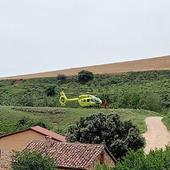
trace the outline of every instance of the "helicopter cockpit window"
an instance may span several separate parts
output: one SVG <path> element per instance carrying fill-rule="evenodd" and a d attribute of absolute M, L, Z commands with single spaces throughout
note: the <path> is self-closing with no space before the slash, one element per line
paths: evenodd
<path fill-rule="evenodd" d="M 91 99 L 91 102 L 95 102 L 95 99 Z"/>

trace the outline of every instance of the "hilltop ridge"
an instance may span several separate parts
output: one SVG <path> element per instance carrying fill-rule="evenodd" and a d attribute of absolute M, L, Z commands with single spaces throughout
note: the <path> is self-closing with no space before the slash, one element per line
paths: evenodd
<path fill-rule="evenodd" d="M 67 76 L 76 75 L 77 75 L 78 72 L 82 70 L 87 70 L 92 72 L 95 74 L 112 74 L 128 72 L 146 71 L 157 70 L 170 70 L 170 55 L 166 56 L 158 57 L 153 58 L 130 61 L 115 63 L 108 64 L 98 65 L 83 67 L 73 68 L 61 70 L 45 72 L 37 73 L 33 74 L 21 75 L 3 78 L 0 79 L 27 79 L 38 78 L 51 77 L 55 77 L 58 75 L 63 74 Z"/>

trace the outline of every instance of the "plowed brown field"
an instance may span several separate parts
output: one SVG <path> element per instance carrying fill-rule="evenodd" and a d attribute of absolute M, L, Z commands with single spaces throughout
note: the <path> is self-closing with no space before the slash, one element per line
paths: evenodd
<path fill-rule="evenodd" d="M 68 76 L 73 75 L 77 75 L 78 72 L 82 70 L 86 70 L 91 71 L 95 74 L 113 74 L 127 72 L 145 71 L 156 70 L 170 70 L 170 55 L 168 56 L 160 57 L 148 59 L 144 59 L 140 60 L 132 61 L 118 63 L 99 65 L 86 67 L 74 68 L 62 70 L 53 71 L 49 72 L 35 73 L 36 74 L 23 75 L 5 78 L 6 79 L 27 79 L 45 77 L 55 77 L 58 75 L 63 74 Z"/>

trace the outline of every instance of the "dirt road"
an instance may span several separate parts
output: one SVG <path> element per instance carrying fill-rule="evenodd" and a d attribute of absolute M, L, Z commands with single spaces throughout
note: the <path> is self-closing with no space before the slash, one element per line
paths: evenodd
<path fill-rule="evenodd" d="M 155 150 L 153 149 L 159 148 L 157 149 L 163 148 L 170 143 L 170 133 L 167 129 L 166 127 L 161 120 L 162 120 L 162 117 L 149 117 L 145 119 L 145 120 L 147 127 L 147 131 L 142 135 L 145 137 L 146 141 L 146 146 L 144 150 L 146 154 L 149 153 L 150 150 Z"/>

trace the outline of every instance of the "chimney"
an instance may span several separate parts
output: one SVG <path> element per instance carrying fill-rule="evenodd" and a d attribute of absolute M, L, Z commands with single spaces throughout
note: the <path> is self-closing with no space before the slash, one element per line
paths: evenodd
<path fill-rule="evenodd" d="M 55 143 L 53 139 L 51 138 L 53 137 L 47 136 L 45 137 L 46 141 L 46 148 L 52 147 L 54 144 Z"/>

